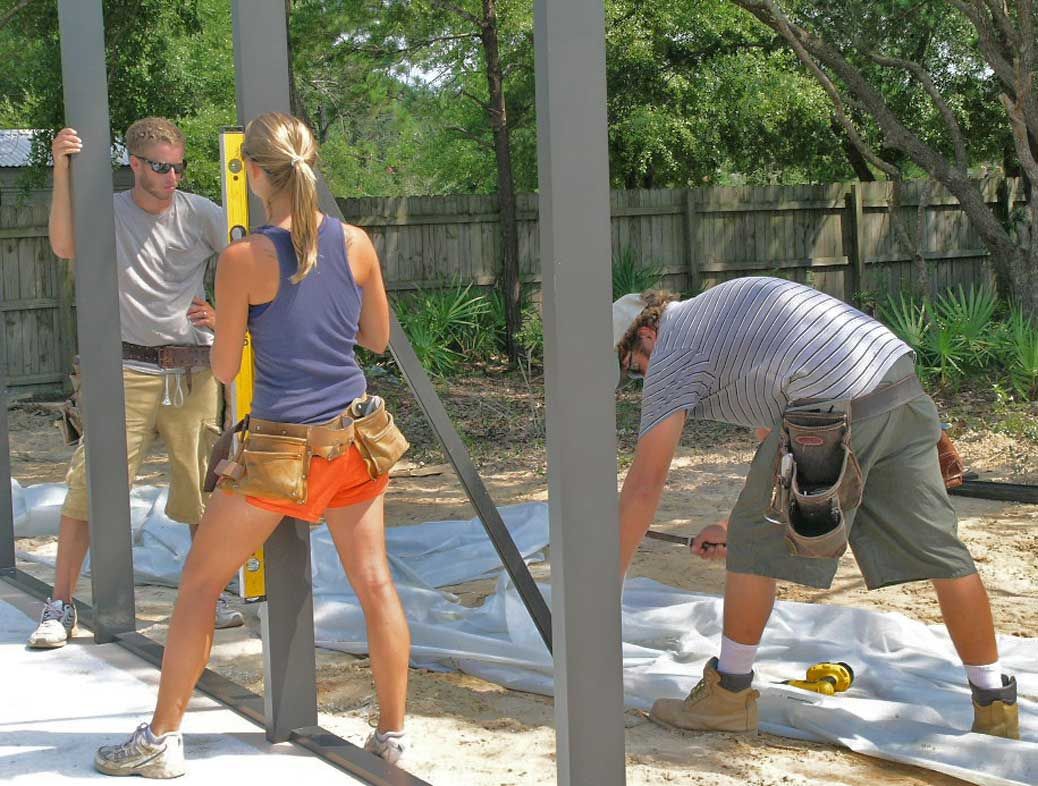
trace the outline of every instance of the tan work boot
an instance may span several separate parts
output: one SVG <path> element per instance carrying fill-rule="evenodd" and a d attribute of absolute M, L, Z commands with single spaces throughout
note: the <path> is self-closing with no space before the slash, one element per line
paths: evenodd
<path fill-rule="evenodd" d="M 997 689 L 982 689 L 970 684 L 974 711 L 973 732 L 1014 739 L 1020 739 L 1019 724 L 1019 716 L 1017 700 L 1017 684 L 1015 678 L 1002 675 L 1003 688 Z"/>
<path fill-rule="evenodd" d="M 736 692 L 725 689 L 721 684 L 721 676 L 717 669 L 717 659 L 713 658 L 704 665 L 703 677 L 686 699 L 660 699 L 655 702 L 650 713 L 650 718 L 661 725 L 684 730 L 700 730 L 756 733 L 758 725 L 758 715 L 757 700 L 759 692 L 749 687 Z"/>

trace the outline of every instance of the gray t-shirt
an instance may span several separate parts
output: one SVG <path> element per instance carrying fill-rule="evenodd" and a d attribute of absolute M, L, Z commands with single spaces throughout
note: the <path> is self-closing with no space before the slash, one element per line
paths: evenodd
<path fill-rule="evenodd" d="M 170 208 L 158 215 L 143 210 L 134 201 L 130 190 L 114 196 L 116 251 L 119 280 L 121 329 L 123 341 L 146 346 L 173 344 L 211 346 L 214 338 L 210 331 L 194 327 L 186 315 L 193 298 L 205 296 L 203 280 L 208 259 L 226 246 L 226 223 L 222 209 L 204 197 L 179 191 L 175 192 Z"/>
<path fill-rule="evenodd" d="M 725 282 L 692 299 L 669 305 L 662 316 L 644 388 L 640 431 L 642 435 L 679 409 L 687 410 L 690 417 L 754 427 L 773 427 L 789 401 L 807 398 L 845 400 L 863 396 L 876 388 L 895 361 L 912 350 L 883 325 L 842 301 L 803 285 L 769 277 L 746 277 Z"/>

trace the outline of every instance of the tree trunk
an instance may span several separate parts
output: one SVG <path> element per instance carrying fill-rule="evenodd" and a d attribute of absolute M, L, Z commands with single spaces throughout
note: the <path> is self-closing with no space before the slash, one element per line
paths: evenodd
<path fill-rule="evenodd" d="M 830 124 L 831 130 L 839 140 L 848 162 L 860 182 L 875 182 L 875 177 L 868 165 L 866 159 L 848 137 L 837 121 L 833 119 Z"/>
<path fill-rule="evenodd" d="M 521 287 L 520 283 L 516 205 L 506 107 L 503 85 L 503 75 L 499 47 L 496 8 L 496 0 L 483 0 L 483 24 L 480 35 L 485 57 L 490 100 L 487 109 L 493 134 L 496 163 L 500 221 L 502 237 L 502 255 L 500 272 L 497 278 L 497 285 L 504 301 L 506 329 L 506 349 L 511 364 L 516 365 L 522 354 L 517 337 L 521 329 Z"/>
<path fill-rule="evenodd" d="M 1038 280 L 1034 271 L 1038 270 L 1038 249 L 1029 250 L 1021 247 L 1007 262 L 1007 274 L 1012 290 L 1012 303 L 1038 322 Z"/>

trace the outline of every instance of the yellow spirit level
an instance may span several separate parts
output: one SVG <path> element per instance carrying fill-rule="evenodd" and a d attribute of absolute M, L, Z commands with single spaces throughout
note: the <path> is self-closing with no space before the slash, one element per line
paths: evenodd
<path fill-rule="evenodd" d="M 241 150 L 244 139 L 244 130 L 240 127 L 230 127 L 220 130 L 220 154 L 222 166 L 222 196 L 227 223 L 229 243 L 239 240 L 247 236 L 249 224 L 249 202 L 246 172 Z M 240 370 L 232 385 L 230 394 L 231 422 L 235 423 L 251 411 L 253 396 L 253 356 L 251 348 L 251 337 L 247 334 L 245 339 Z M 265 568 L 263 549 L 261 545 L 239 570 L 239 593 L 246 602 L 265 601 Z"/>

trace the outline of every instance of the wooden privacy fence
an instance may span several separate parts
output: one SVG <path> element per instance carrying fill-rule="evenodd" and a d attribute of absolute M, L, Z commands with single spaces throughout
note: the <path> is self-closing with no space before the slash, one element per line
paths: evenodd
<path fill-rule="evenodd" d="M 733 277 L 756 274 L 779 275 L 810 284 L 844 300 L 852 300 L 859 292 L 881 296 L 906 289 L 910 280 L 911 252 L 898 244 L 889 216 L 889 182 L 851 184 L 616 191 L 611 196 L 613 254 L 629 249 L 639 263 L 663 268 L 667 287 L 690 293 Z M 388 288 L 395 290 L 437 287 L 449 281 L 493 285 L 501 256 L 496 196 L 465 196 L 339 199 L 344 216 L 369 230 L 384 265 Z M 930 264 L 933 289 L 990 280 L 988 253 L 954 198 L 936 188 L 926 207 L 924 253 Z M 537 196 L 523 193 L 518 196 L 519 252 L 522 280 L 540 282 L 539 235 L 537 225 Z M 914 239 L 917 207 L 925 184 L 921 181 L 905 185 L 901 208 Z M 989 203 L 995 204 L 997 182 L 984 184 Z"/>
<path fill-rule="evenodd" d="M 889 183 L 616 191 L 611 196 L 613 254 L 628 250 L 640 264 L 663 268 L 667 288 L 690 293 L 734 277 L 757 274 L 777 275 L 804 282 L 849 302 L 863 295 L 873 299 L 909 290 L 912 254 L 898 243 L 889 216 Z M 493 285 L 500 260 L 500 236 L 496 197 L 492 195 L 339 199 L 344 216 L 369 230 L 383 264 L 388 289 L 399 292 L 454 282 Z M 2 354 L 10 386 L 25 387 L 48 386 L 62 382 L 76 347 L 72 266 L 52 257 L 46 235 L 46 205 L 21 208 L 0 208 L 0 313 L 4 314 Z M 932 289 L 991 281 L 990 256 L 954 198 L 936 188 L 925 209 L 924 254 L 931 268 Z M 520 194 L 518 198 L 521 278 L 528 283 L 541 281 L 536 194 Z M 912 238 L 923 181 L 906 184 L 901 204 Z M 988 202 L 995 204 L 997 182 L 984 184 Z"/>
<path fill-rule="evenodd" d="M 56 259 L 50 249 L 47 233 L 48 205 L 34 205 L 20 208 L 0 207 L 0 315 L 3 321 L 0 337 L 3 343 L 0 361 L 4 362 L 8 385 L 14 387 L 52 387 L 64 383 L 75 349 L 75 311 L 72 263 Z"/>

